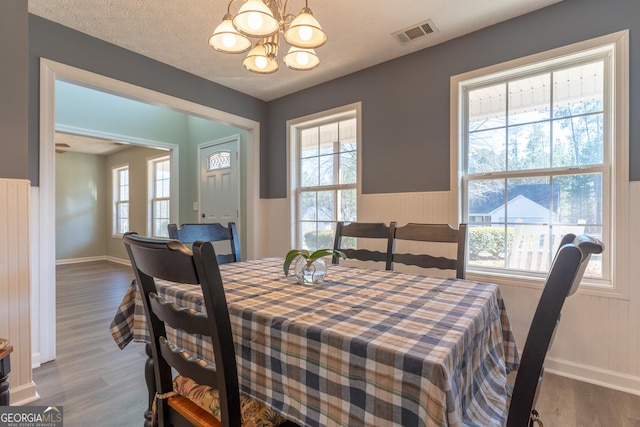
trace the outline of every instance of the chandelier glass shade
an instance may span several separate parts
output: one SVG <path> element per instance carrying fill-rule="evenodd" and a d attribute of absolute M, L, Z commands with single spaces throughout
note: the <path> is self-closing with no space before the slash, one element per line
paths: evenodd
<path fill-rule="evenodd" d="M 297 16 L 286 11 L 289 0 L 229 0 L 227 12 L 209 40 L 210 46 L 216 50 L 225 53 L 243 53 L 249 51 L 242 63 L 247 70 L 262 74 L 271 74 L 279 69 L 277 58 L 281 32 L 285 41 L 291 46 L 283 61 L 288 68 L 296 70 L 309 70 L 317 67 L 320 61 L 314 49 L 324 45 L 327 38 L 320 25 L 313 15 L 307 0 L 304 7 Z M 244 2 L 234 16 L 231 12 L 232 4 L 239 1 Z M 249 38 L 258 38 L 254 45 Z"/>

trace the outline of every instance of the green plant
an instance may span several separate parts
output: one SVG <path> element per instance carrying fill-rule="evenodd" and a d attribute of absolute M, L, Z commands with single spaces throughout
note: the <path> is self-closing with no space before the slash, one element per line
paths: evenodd
<path fill-rule="evenodd" d="M 310 267 L 316 260 L 329 255 L 346 259 L 346 255 L 342 252 L 338 250 L 330 249 L 320 249 L 313 252 L 303 249 L 293 249 L 287 253 L 283 266 L 284 272 L 288 276 L 291 263 L 297 258 L 300 257 L 304 258 L 308 267 Z"/>
<path fill-rule="evenodd" d="M 470 259 L 479 259 L 481 255 L 490 256 L 494 259 L 498 259 L 505 254 L 505 249 L 509 252 L 513 239 L 513 228 L 507 229 L 507 239 L 505 248 L 505 232 L 503 227 L 494 227 L 484 226 L 482 227 L 473 227 L 469 229 L 468 247 L 469 251 Z"/>
<path fill-rule="evenodd" d="M 329 247 L 333 245 L 334 237 L 334 230 L 329 229 L 325 230 L 311 231 L 304 234 L 304 238 L 306 247 L 311 248 L 322 247 Z"/>

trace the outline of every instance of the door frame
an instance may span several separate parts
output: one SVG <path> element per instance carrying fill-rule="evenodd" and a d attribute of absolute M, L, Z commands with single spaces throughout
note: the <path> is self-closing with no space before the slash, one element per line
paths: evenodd
<path fill-rule="evenodd" d="M 202 177 L 200 176 L 201 170 L 201 151 L 205 148 L 236 141 L 238 149 L 238 160 L 240 161 L 242 158 L 241 139 L 239 134 L 230 135 L 230 136 L 211 141 L 200 143 L 197 147 L 198 150 L 197 155 L 198 179 L 197 185 L 198 199 L 198 223 L 202 223 L 202 211 L 201 186 Z M 238 201 L 239 205 L 237 206 L 239 213 L 236 223 L 238 230 L 241 230 L 243 225 L 242 216 L 242 163 L 239 161 L 238 182 Z"/>
<path fill-rule="evenodd" d="M 31 276 L 32 302 L 31 306 L 32 366 L 38 367 L 41 360 L 54 360 L 56 355 L 55 229 L 55 147 L 54 143 L 55 123 L 55 80 L 61 80 L 135 100 L 161 106 L 188 114 L 224 123 L 247 131 L 247 190 L 245 204 L 247 212 L 247 258 L 255 257 L 260 246 L 259 219 L 260 200 L 259 196 L 260 126 L 259 122 L 159 92 L 44 58 L 40 58 L 40 138 L 39 187 L 32 187 L 31 234 L 32 260 L 30 264 Z"/>

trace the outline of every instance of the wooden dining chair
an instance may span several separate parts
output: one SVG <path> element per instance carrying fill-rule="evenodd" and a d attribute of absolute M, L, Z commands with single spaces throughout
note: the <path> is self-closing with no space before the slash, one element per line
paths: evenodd
<path fill-rule="evenodd" d="M 191 251 L 179 241 L 144 238 L 134 233 L 126 233 L 124 240 L 134 271 L 138 288 L 141 294 L 151 339 L 151 348 L 156 388 L 154 402 L 156 418 L 159 426 L 254 426 L 276 426 L 286 422 L 284 418 L 255 401 L 240 395 L 234 346 L 228 309 L 214 248 L 210 242 L 195 242 Z M 204 299 L 206 314 L 189 308 L 182 307 L 157 295 L 156 290 L 156 279 L 185 284 L 200 285 Z M 177 347 L 167 339 L 166 326 L 192 334 L 198 334 L 211 340 L 216 366 L 188 354 L 185 350 Z M 172 368 L 179 374 L 172 379 Z"/>
<path fill-rule="evenodd" d="M 354 259 L 362 261 L 377 261 L 386 263 L 387 259 L 387 255 L 390 249 L 391 239 L 393 230 L 396 226 L 396 222 L 391 222 L 389 226 L 384 223 L 342 222 L 338 222 L 336 228 L 334 240 L 334 249 L 342 251 L 348 259 Z M 380 250 L 365 248 L 361 240 L 356 247 L 355 239 L 377 239 L 381 245 L 383 244 L 386 250 L 384 252 Z M 334 265 L 339 263 L 339 257 L 333 257 L 332 261 Z M 345 238 L 350 238 L 351 242 L 347 242 Z"/>
<path fill-rule="evenodd" d="M 576 292 L 592 254 L 601 254 L 604 248 L 602 243 L 597 239 L 584 235 L 566 234 L 562 240 L 553 262 L 530 327 L 522 353 L 520 364 L 516 376 L 508 412 L 507 427 L 517 427 L 534 426 L 539 416 L 534 407 L 537 397 L 537 391 L 543 375 L 545 357 L 554 337 L 554 332 L 560 320 L 561 311 L 566 298 Z"/>
<path fill-rule="evenodd" d="M 457 230 L 448 224 L 428 224 L 410 223 L 404 226 L 394 228 L 387 263 L 387 270 L 394 270 L 394 263 L 417 266 L 424 268 L 431 268 L 455 270 L 457 278 L 464 279 L 465 275 L 467 231 L 466 224 L 460 224 Z M 396 240 L 418 242 L 433 243 L 437 250 L 442 249 L 444 251 L 453 246 L 455 250 L 456 257 L 435 256 L 431 254 L 417 253 L 396 253 Z"/>
<path fill-rule="evenodd" d="M 217 255 L 218 264 L 222 264 L 241 261 L 241 255 L 238 231 L 235 222 L 229 222 L 227 227 L 219 223 L 205 223 L 183 224 L 179 227 L 175 224 L 168 224 L 168 228 L 169 238 L 178 240 L 184 243 L 193 243 L 196 241 L 207 241 L 212 242 L 229 241 L 230 245 L 230 253 L 221 253 L 218 251 Z"/>

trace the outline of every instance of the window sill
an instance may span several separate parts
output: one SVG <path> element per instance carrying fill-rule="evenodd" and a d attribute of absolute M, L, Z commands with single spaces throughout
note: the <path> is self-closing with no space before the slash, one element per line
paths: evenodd
<path fill-rule="evenodd" d="M 489 273 L 485 271 L 467 269 L 466 274 L 466 280 L 489 282 L 494 283 L 500 286 L 506 286 L 523 287 L 542 290 L 546 281 L 546 277 L 529 277 L 506 274 L 507 273 Z M 587 278 L 584 278 L 576 294 L 608 298 L 613 299 L 628 300 L 629 298 L 627 294 L 614 286 L 606 286 L 594 283 Z"/>

